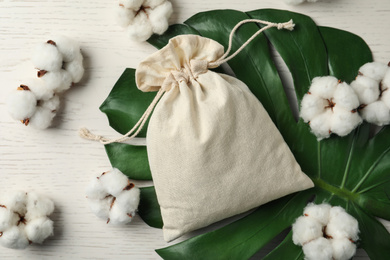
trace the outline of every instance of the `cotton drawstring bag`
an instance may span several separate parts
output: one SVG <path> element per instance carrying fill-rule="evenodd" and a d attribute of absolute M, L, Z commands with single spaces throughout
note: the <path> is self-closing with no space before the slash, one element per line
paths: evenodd
<path fill-rule="evenodd" d="M 156 97 L 138 123 L 124 136 L 113 141 L 92 134 L 85 129 L 80 133 L 84 138 L 99 140 L 103 143 L 121 142 L 136 137 L 151 113 L 147 134 L 147 144 L 148 158 L 164 224 L 163 231 L 165 241 L 171 241 L 190 231 L 201 228 L 228 217 L 245 212 L 258 206 L 291 193 L 313 187 L 313 183 L 301 170 L 289 148 L 262 105 L 243 82 L 233 77 L 208 70 L 220 65 L 233 57 L 262 31 L 272 27 L 293 29 L 292 22 L 277 24 L 256 20 L 244 20 L 233 29 L 230 38 L 230 46 L 235 30 L 242 24 L 248 22 L 260 22 L 268 25 L 260 30 L 232 55 L 228 57 L 231 48 L 224 54 L 223 46 L 211 39 L 194 35 L 183 35 L 172 38 L 166 46 L 141 62 L 136 71 L 136 85 L 143 92 L 157 91 Z"/>

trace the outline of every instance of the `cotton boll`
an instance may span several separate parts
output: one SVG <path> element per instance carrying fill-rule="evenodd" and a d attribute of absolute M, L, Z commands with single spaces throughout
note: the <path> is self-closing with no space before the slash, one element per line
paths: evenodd
<path fill-rule="evenodd" d="M 304 215 L 314 219 L 316 220 L 324 226 L 328 223 L 329 219 L 329 215 L 331 207 L 331 205 L 325 203 L 317 205 L 313 203 L 309 203 L 305 208 L 304 211 Z"/>
<path fill-rule="evenodd" d="M 78 42 L 72 39 L 65 36 L 59 35 L 57 36 L 53 36 L 52 39 L 56 44 L 56 46 L 58 50 L 61 54 L 64 62 L 69 62 L 75 59 L 80 52 L 80 46 Z"/>
<path fill-rule="evenodd" d="M 53 98 L 54 93 L 52 90 L 46 87 L 45 82 L 40 79 L 29 79 L 31 80 L 27 80 L 24 85 L 26 85 L 35 96 L 37 100 L 46 100 L 51 98 L 52 96 Z"/>
<path fill-rule="evenodd" d="M 159 6 L 163 4 L 165 2 L 169 2 L 165 0 L 145 0 L 143 4 L 143 6 L 152 8 L 153 9 L 154 9 Z"/>
<path fill-rule="evenodd" d="M 171 2 L 167 1 L 153 9 L 154 10 L 149 13 L 150 24 L 151 23 L 153 29 L 153 33 L 159 34 L 160 35 L 164 33 L 168 28 L 168 20 L 171 15 L 173 11 Z"/>
<path fill-rule="evenodd" d="M 356 245 L 353 243 L 347 238 L 343 238 L 339 239 L 332 239 L 330 240 L 332 245 L 333 253 L 333 258 L 336 260 L 346 260 L 350 259 L 355 255 L 356 251 Z"/>
<path fill-rule="evenodd" d="M 34 114 L 30 119 L 29 126 L 30 126 L 37 129 L 45 129 L 49 127 L 50 126 L 55 115 L 55 113 L 54 113 L 50 110 L 39 106 Z"/>
<path fill-rule="evenodd" d="M 368 77 L 377 81 L 378 82 L 380 82 L 383 78 L 387 70 L 388 66 L 385 64 L 377 62 L 370 62 L 372 63 L 367 63 L 362 66 L 359 70 L 360 73 L 364 75 L 362 76 Z"/>
<path fill-rule="evenodd" d="M 18 219 L 18 218 L 17 214 L 16 214 L 7 208 L 1 207 L 0 208 L 0 232 L 2 232 L 6 230 L 17 223 Z"/>
<path fill-rule="evenodd" d="M 360 103 L 358 97 L 354 91 L 347 83 L 344 82 L 339 84 L 338 85 L 334 93 L 334 95 L 333 102 L 337 104 L 335 105 L 340 105 L 344 108 L 350 111 L 359 107 Z"/>
<path fill-rule="evenodd" d="M 115 16 L 117 24 L 121 26 L 122 27 L 127 27 L 133 20 L 135 16 L 135 14 L 134 10 L 122 7 L 123 6 L 117 6 L 116 9 L 116 16 Z"/>
<path fill-rule="evenodd" d="M 311 130 L 318 140 L 321 140 L 329 137 L 331 133 L 330 128 L 331 130 L 331 121 L 333 114 L 333 112 L 329 109 L 328 108 L 325 112 L 317 116 L 312 120 L 310 122 L 310 126 Z"/>
<path fill-rule="evenodd" d="M 353 89 L 357 95 L 361 104 L 369 104 L 376 101 L 379 97 L 380 93 L 379 86 L 378 82 L 370 78 L 363 76 L 359 76 L 350 84 Z"/>
<path fill-rule="evenodd" d="M 16 226 L 14 226 L 9 229 L 3 232 L 2 236 L 0 238 L 0 244 L 5 247 L 13 249 L 25 249 L 29 244 L 29 242 L 23 230 Z"/>
<path fill-rule="evenodd" d="M 84 74 L 83 59 L 82 55 L 80 53 L 73 61 L 65 63 L 64 65 L 64 69 L 71 75 L 73 84 L 74 83 L 78 83 L 82 78 Z"/>
<path fill-rule="evenodd" d="M 104 198 L 108 195 L 109 195 L 106 191 L 104 186 L 102 185 L 100 180 L 98 178 L 94 178 L 89 184 L 86 189 L 86 194 L 87 198 L 92 199 L 99 199 L 99 200 Z"/>
<path fill-rule="evenodd" d="M 27 196 L 27 202 L 26 209 L 27 207 L 26 219 L 30 220 L 41 217 L 47 216 L 53 213 L 54 209 L 54 205 L 53 201 L 49 199 L 34 192 L 30 192 Z"/>
<path fill-rule="evenodd" d="M 47 43 L 42 43 L 37 45 L 35 49 L 33 54 L 32 61 L 35 67 L 36 68 L 40 70 L 53 71 L 61 69 L 63 61 L 61 53 L 58 51 L 57 47 L 51 44 Z"/>
<path fill-rule="evenodd" d="M 127 177 L 121 172 L 118 169 L 114 168 L 110 171 L 105 173 L 100 177 L 99 178 L 102 184 L 108 193 L 116 197 L 120 194 L 127 185 L 129 181 Z"/>
<path fill-rule="evenodd" d="M 338 79 L 332 76 L 325 76 L 323 77 L 318 77 L 314 78 L 310 87 L 309 92 L 325 99 L 330 99 L 332 98 L 338 84 Z"/>
<path fill-rule="evenodd" d="M 355 242 L 358 238 L 359 229 L 357 220 L 346 212 L 343 208 L 339 207 L 332 207 L 330 211 L 330 219 L 328 224 L 326 228 L 326 234 L 334 238 L 334 239 L 349 238 Z"/>
<path fill-rule="evenodd" d="M 10 93 L 8 97 L 7 102 L 8 111 L 11 117 L 16 120 L 23 120 L 27 118 L 30 118 L 35 112 L 37 108 L 37 100 L 35 96 L 31 91 L 27 90 L 14 90 L 14 91 Z"/>
<path fill-rule="evenodd" d="M 116 203 L 115 202 L 109 213 L 109 219 L 110 219 L 109 223 L 115 225 L 129 224 L 132 220 L 133 215 L 132 214 L 127 212 Z"/>
<path fill-rule="evenodd" d="M 70 88 L 73 80 L 72 76 L 68 71 L 61 69 L 62 70 L 48 72 L 42 77 L 41 78 L 45 83 L 46 87 L 52 91 L 57 92 L 55 93 L 60 93 Z"/>
<path fill-rule="evenodd" d="M 5 198 L 4 203 L 10 211 L 11 211 L 24 215 L 26 212 L 27 195 L 26 192 L 22 191 L 17 191 L 12 193 Z"/>
<path fill-rule="evenodd" d="M 110 206 L 112 202 L 113 198 L 114 197 L 107 197 L 107 198 L 100 200 L 89 199 L 89 206 L 91 211 L 98 217 L 104 219 L 108 219 L 109 217 Z"/>
<path fill-rule="evenodd" d="M 32 242 L 41 244 L 46 238 L 52 235 L 53 235 L 53 221 L 49 219 L 46 217 L 41 217 L 28 222 L 25 227 L 25 230 L 27 238 Z"/>
<path fill-rule="evenodd" d="M 310 121 L 316 116 L 324 112 L 325 108 L 327 105 L 327 101 L 315 95 L 311 94 L 305 94 L 302 100 L 301 105 L 300 116 L 306 123 Z"/>
<path fill-rule="evenodd" d="M 358 113 L 356 112 L 352 112 L 343 108 L 341 108 L 336 105 L 333 109 L 333 114 L 331 126 L 331 132 L 332 132 L 340 136 L 346 136 L 360 124 L 362 123 L 362 119 Z"/>
<path fill-rule="evenodd" d="M 143 4 L 144 0 L 119 0 L 119 5 L 122 5 L 123 7 L 135 10 L 138 10 L 141 6 Z"/>
<path fill-rule="evenodd" d="M 143 42 L 141 41 L 146 41 L 153 33 L 152 27 L 149 20 L 147 16 L 144 12 L 139 12 L 137 16 L 136 15 L 132 23 L 133 24 L 130 24 L 127 31 L 130 38 L 136 41 Z"/>
<path fill-rule="evenodd" d="M 115 204 L 125 211 L 125 212 L 130 214 L 134 216 L 138 208 L 139 203 L 140 199 L 140 191 L 138 187 L 134 187 L 129 190 L 126 190 L 120 193 L 116 198 Z"/>
<path fill-rule="evenodd" d="M 306 1 L 304 0 L 284 0 L 285 3 L 291 5 L 298 5 Z"/>
<path fill-rule="evenodd" d="M 60 105 L 60 99 L 58 95 L 54 95 L 51 99 L 45 101 L 41 101 L 40 104 L 41 107 L 49 110 L 53 112 L 51 113 L 54 113 L 59 109 Z"/>
<path fill-rule="evenodd" d="M 316 220 L 312 218 L 301 216 L 295 222 L 292 226 L 293 236 L 293 240 L 294 244 L 298 245 L 302 245 L 312 240 L 320 237 L 323 235 L 322 230 L 322 225 Z"/>
<path fill-rule="evenodd" d="M 305 260 L 332 260 L 332 255 L 333 251 L 331 243 L 329 240 L 323 237 L 320 237 L 304 245 L 303 246 L 303 251 L 305 255 Z"/>
<path fill-rule="evenodd" d="M 361 110 L 361 114 L 362 118 L 366 120 L 367 122 L 380 126 L 385 125 L 390 123 L 390 110 L 388 106 L 382 101 L 376 101 L 366 106 Z"/>

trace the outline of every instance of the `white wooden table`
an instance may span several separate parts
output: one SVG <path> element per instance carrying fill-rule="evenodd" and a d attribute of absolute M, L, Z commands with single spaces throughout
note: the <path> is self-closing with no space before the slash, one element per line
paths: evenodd
<path fill-rule="evenodd" d="M 81 126 L 86 126 L 104 135 L 112 136 L 113 132 L 108 125 L 106 117 L 98 109 L 116 81 L 126 67 L 136 67 L 139 62 L 153 52 L 154 48 L 145 43 L 141 44 L 131 43 L 122 29 L 115 24 L 112 10 L 117 1 L 101 0 L 90 1 L 74 0 L 36 0 L 22 1 L 0 0 L 0 177 L 0 191 L 4 193 L 14 190 L 36 190 L 49 196 L 55 201 L 57 208 L 52 218 L 55 222 L 55 236 L 47 240 L 42 246 L 34 245 L 25 250 L 20 251 L 0 248 L 0 259 L 122 259 L 159 259 L 154 249 L 167 246 L 163 240 L 161 230 L 148 227 L 139 217 L 135 218 L 132 224 L 125 227 L 115 227 L 107 225 L 89 212 L 83 190 L 94 172 L 103 172 L 111 167 L 102 145 L 81 140 L 76 133 Z M 7 93 L 18 86 L 24 78 L 36 75 L 30 60 L 31 50 L 37 43 L 47 39 L 52 34 L 63 34 L 68 35 L 80 41 L 85 59 L 86 73 L 82 82 L 67 92 L 62 99 L 62 108 L 54 122 L 54 127 L 44 131 L 37 131 L 14 121 L 8 116 L 5 101 Z M 294 7 L 288 6 L 280 0 L 196 0 L 172 0 L 174 11 L 170 23 L 180 23 L 197 12 L 215 9 L 234 9 L 246 11 L 262 8 L 287 9 L 309 15 L 320 25 L 333 27 L 350 31 L 361 36 L 373 50 L 375 61 L 388 62 L 390 58 L 390 0 L 324 0 L 320 3 L 303 5 Z M 359 251 L 355 259 L 369 259 L 363 251 Z M 264 254 L 259 253 L 256 259 Z"/>

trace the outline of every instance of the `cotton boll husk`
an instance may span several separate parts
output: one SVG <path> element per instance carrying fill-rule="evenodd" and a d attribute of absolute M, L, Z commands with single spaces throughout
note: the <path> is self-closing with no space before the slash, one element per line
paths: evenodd
<path fill-rule="evenodd" d="M 51 71 L 45 74 L 41 79 L 44 81 L 47 88 L 57 93 L 60 93 L 70 88 L 73 80 L 72 76 L 68 71 L 61 69 L 62 70 L 55 71 Z"/>
<path fill-rule="evenodd" d="M 0 232 L 2 232 L 6 230 L 12 226 L 17 224 L 18 220 L 19 219 L 17 214 L 7 208 L 1 207 L 0 208 Z"/>
<path fill-rule="evenodd" d="M 333 114 L 331 124 L 331 131 L 336 134 L 340 136 L 343 136 L 347 135 L 358 126 L 358 125 L 362 123 L 362 119 L 358 113 L 354 111 L 354 113 L 350 111 L 340 107 L 336 105 L 333 109 Z"/>
<path fill-rule="evenodd" d="M 355 255 L 356 251 L 356 245 L 353 243 L 347 238 L 343 238 L 339 239 L 332 239 L 330 240 L 332 245 L 333 253 L 333 258 L 336 260 L 346 260 L 350 259 Z"/>
<path fill-rule="evenodd" d="M 306 1 L 304 0 L 284 0 L 285 3 L 291 5 L 297 5 L 302 3 Z"/>
<path fill-rule="evenodd" d="M 62 54 L 58 51 L 57 47 L 51 44 L 47 43 L 42 43 L 37 45 L 34 51 L 32 59 L 35 68 L 40 70 L 53 71 L 61 69 L 63 61 Z"/>
<path fill-rule="evenodd" d="M 300 117 L 305 121 L 303 122 L 308 122 L 310 121 L 316 116 L 324 112 L 327 105 L 327 101 L 315 95 L 311 94 L 305 94 L 302 100 L 301 104 Z"/>
<path fill-rule="evenodd" d="M 91 211 L 98 217 L 104 219 L 108 219 L 109 217 L 110 206 L 113 199 L 113 197 L 110 197 L 100 200 L 89 199 L 89 206 Z"/>
<path fill-rule="evenodd" d="M 152 8 L 153 9 L 154 9 L 159 6 L 165 2 L 169 2 L 165 0 L 145 0 L 143 4 L 143 6 L 147 7 L 147 6 Z"/>
<path fill-rule="evenodd" d="M 377 81 L 378 82 L 380 82 L 383 78 L 386 72 L 388 67 L 387 64 L 385 64 L 378 62 L 370 62 L 372 63 L 367 63 L 360 67 L 359 72 L 363 74 L 366 77 L 368 77 Z"/>
<path fill-rule="evenodd" d="M 2 236 L 0 238 L 0 244 L 5 247 L 13 249 L 22 249 L 26 248 L 29 244 L 29 242 L 23 229 L 17 226 L 14 226 L 9 229 L 3 232 Z"/>
<path fill-rule="evenodd" d="M 310 87 L 309 92 L 325 99 L 330 99 L 332 98 L 338 84 L 338 79 L 334 77 L 330 76 L 326 76 L 322 77 L 318 77 L 314 78 Z"/>
<path fill-rule="evenodd" d="M 64 64 L 64 69 L 71 75 L 73 84 L 74 83 L 78 83 L 82 78 L 84 74 L 83 60 L 83 56 L 80 54 L 72 61 Z"/>
<path fill-rule="evenodd" d="M 357 220 L 346 212 L 343 208 L 339 207 L 332 207 L 330 211 L 330 219 L 328 224 L 326 228 L 326 234 L 333 237 L 334 239 L 345 238 L 349 238 L 355 241 L 358 239 L 359 228 Z"/>
<path fill-rule="evenodd" d="M 26 204 L 27 212 L 25 218 L 29 221 L 33 219 L 41 217 L 48 216 L 53 213 L 54 209 L 54 202 L 48 198 L 40 195 L 34 192 L 29 192 L 27 196 L 27 206 Z"/>
<path fill-rule="evenodd" d="M 26 85 L 35 96 L 37 100 L 45 100 L 49 99 L 53 97 L 54 93 L 51 89 L 46 86 L 45 82 L 40 79 L 31 79 L 27 81 L 26 81 L 24 85 Z"/>
<path fill-rule="evenodd" d="M 359 99 L 355 92 L 347 83 L 344 82 L 339 84 L 338 85 L 334 93 L 334 95 L 333 102 L 337 104 L 335 105 L 340 105 L 344 108 L 348 110 L 352 110 L 358 108 L 360 104 Z"/>
<path fill-rule="evenodd" d="M 111 171 L 107 172 L 101 176 L 99 178 L 106 191 L 110 194 L 116 197 L 120 194 L 127 185 L 129 181 L 127 177 L 121 172 L 118 169 L 114 168 Z"/>
<path fill-rule="evenodd" d="M 43 101 L 40 102 L 40 107 L 47 109 L 51 111 L 54 113 L 59 109 L 60 105 L 60 99 L 58 95 L 54 95 L 51 99 Z"/>
<path fill-rule="evenodd" d="M 132 221 L 132 217 L 129 216 L 128 213 L 115 202 L 109 213 L 110 222 L 109 223 L 114 225 L 118 225 L 130 223 Z M 131 214 L 130 212 L 129 214 Z"/>
<path fill-rule="evenodd" d="M 135 16 L 135 12 L 131 9 L 126 8 L 121 6 L 117 6 L 115 12 L 116 10 L 116 16 L 115 16 L 117 24 L 123 27 L 127 27 L 133 20 Z"/>
<path fill-rule="evenodd" d="M 329 219 L 329 215 L 331 207 L 331 205 L 325 203 L 317 205 L 313 203 L 309 203 L 305 208 L 304 210 L 304 214 L 311 218 L 312 218 L 318 221 L 321 225 L 325 226 L 328 223 Z"/>
<path fill-rule="evenodd" d="M 292 237 L 294 244 L 298 245 L 302 245 L 312 240 L 322 236 L 323 235 L 322 230 L 322 226 L 318 221 L 314 219 L 309 217 L 302 216 L 298 218 L 297 218 L 294 224 L 292 225 L 293 237 Z"/>
<path fill-rule="evenodd" d="M 30 119 L 29 126 L 30 126 L 37 129 L 45 129 L 49 127 L 50 126 L 55 115 L 55 113 L 54 113 L 50 110 L 39 106 L 34 114 Z"/>
<path fill-rule="evenodd" d="M 141 6 L 143 4 L 144 0 L 119 0 L 119 4 L 125 6 L 123 7 L 131 9 L 135 10 L 138 10 Z"/>
<path fill-rule="evenodd" d="M 304 245 L 303 246 L 302 248 L 305 255 L 305 260 L 332 260 L 332 253 L 333 251 L 331 243 L 329 240 L 323 237 L 320 237 Z"/>
<path fill-rule="evenodd" d="M 361 114 L 362 118 L 366 120 L 367 122 L 380 126 L 385 125 L 390 123 L 390 110 L 388 106 L 382 101 L 377 101 L 375 102 L 370 104 L 366 106 L 361 110 Z"/>
<path fill-rule="evenodd" d="M 115 204 L 125 211 L 125 212 L 130 214 L 134 216 L 138 208 L 139 203 L 140 199 L 140 191 L 138 187 L 133 187 L 132 189 L 121 192 L 116 198 Z"/>
<path fill-rule="evenodd" d="M 20 214 L 24 216 L 26 212 L 27 196 L 26 192 L 22 191 L 16 191 L 7 196 L 4 200 L 4 204 L 6 205 L 9 210 Z"/>
<path fill-rule="evenodd" d="M 353 89 L 357 95 L 361 104 L 369 104 L 376 101 L 379 97 L 380 92 L 379 89 L 379 83 L 376 81 L 370 78 L 363 76 L 359 76 L 350 84 Z"/>
<path fill-rule="evenodd" d="M 25 90 L 15 90 L 10 93 L 8 97 L 7 102 L 8 111 L 11 117 L 16 120 L 23 120 L 27 118 L 29 118 L 36 112 L 37 106 L 37 100 L 35 96 L 31 91 Z"/>
<path fill-rule="evenodd" d="M 164 33 L 168 28 L 168 20 L 171 15 L 173 11 L 171 2 L 167 1 L 162 4 L 158 6 L 149 13 L 149 16 L 150 22 L 152 26 L 153 32 L 160 35 Z"/>
<path fill-rule="evenodd" d="M 69 62 L 75 59 L 80 52 L 80 46 L 78 42 L 68 37 L 61 35 L 56 35 L 58 36 L 53 36 L 52 39 L 56 44 L 57 50 L 61 53 L 63 58 L 63 62 Z"/>
<path fill-rule="evenodd" d="M 153 33 L 152 27 L 150 22 L 145 13 L 144 12 L 140 12 L 134 19 L 132 23 L 129 26 L 127 31 L 130 38 L 136 41 L 143 42 L 141 41 L 146 41 Z"/>
<path fill-rule="evenodd" d="M 333 112 L 329 109 L 328 108 L 325 112 L 317 116 L 312 120 L 310 122 L 310 126 L 311 130 L 318 140 L 321 140 L 330 136 L 331 121 L 333 114 Z"/>
<path fill-rule="evenodd" d="M 102 199 L 109 195 L 106 191 L 104 186 L 101 183 L 100 179 L 96 178 L 94 178 L 88 185 L 86 189 L 86 194 L 87 198 L 92 199 Z"/>
<path fill-rule="evenodd" d="M 38 243 L 40 244 L 48 237 L 52 235 L 53 235 L 53 221 L 49 219 L 46 217 L 42 217 L 40 218 L 34 219 L 30 221 L 26 224 L 25 229 L 26 235 L 28 239 L 29 240 L 34 243 Z"/>

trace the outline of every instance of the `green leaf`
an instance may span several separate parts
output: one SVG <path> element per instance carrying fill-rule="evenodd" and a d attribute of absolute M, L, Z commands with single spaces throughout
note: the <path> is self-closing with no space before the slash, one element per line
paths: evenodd
<path fill-rule="evenodd" d="M 137 89 L 135 81 L 135 70 L 127 68 L 123 73 L 114 86 L 109 95 L 100 107 L 100 110 L 107 115 L 110 126 L 120 133 L 123 134 L 127 133 L 139 120 L 153 99 L 156 94 L 152 92 L 148 93 L 144 93 Z M 137 137 L 146 137 L 146 129 L 148 124 L 148 120 L 147 122 L 142 130 Z"/>
<path fill-rule="evenodd" d="M 295 245 L 292 240 L 292 231 L 289 232 L 289 233 L 283 241 L 270 253 L 262 260 L 284 259 L 295 260 L 302 260 L 304 259 L 304 255 L 301 247 Z"/>
<path fill-rule="evenodd" d="M 111 163 L 112 167 L 117 168 L 130 178 L 137 180 L 152 180 L 147 154 L 146 146 L 135 146 L 127 144 L 119 143 L 114 143 L 105 145 L 105 149 Z"/>
<path fill-rule="evenodd" d="M 154 187 L 144 187 L 146 188 L 141 188 L 140 202 L 138 210 L 138 212 L 140 216 L 149 226 L 157 228 L 162 228 L 163 226 L 163 222 L 161 217 L 161 213 Z"/>

